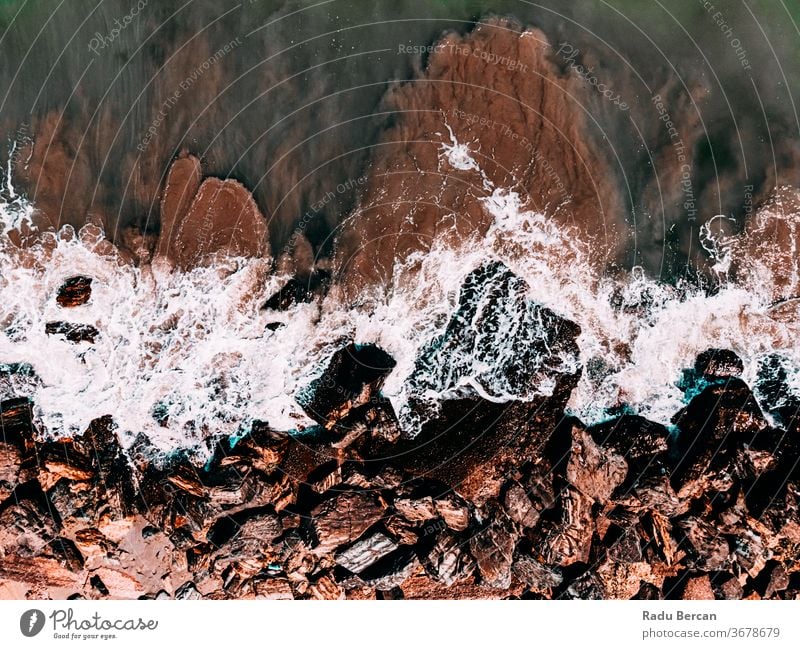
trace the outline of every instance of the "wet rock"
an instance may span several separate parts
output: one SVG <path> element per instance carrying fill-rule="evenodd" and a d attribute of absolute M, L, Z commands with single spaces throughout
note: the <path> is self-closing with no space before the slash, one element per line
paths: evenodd
<path fill-rule="evenodd" d="M 319 554 L 327 553 L 341 546 L 356 540 L 370 527 L 382 518 L 384 510 L 374 497 L 367 493 L 354 491 L 342 493 L 318 506 L 311 512 L 312 518 L 312 526 L 319 542 L 315 550 Z"/>
<path fill-rule="evenodd" d="M 340 565 L 354 573 L 359 573 L 382 558 L 398 548 L 397 543 L 383 533 L 378 532 L 357 542 L 348 548 L 339 552 L 335 556 L 336 563 Z"/>
<path fill-rule="evenodd" d="M 326 271 L 315 271 L 305 277 L 294 277 L 288 280 L 280 290 L 269 298 L 264 304 L 263 309 L 277 311 L 285 311 L 295 304 L 309 302 L 323 293 L 330 281 L 330 274 Z"/>
<path fill-rule="evenodd" d="M 86 342 L 93 343 L 99 335 L 99 331 L 93 326 L 88 324 L 70 323 L 61 321 L 47 322 L 45 328 L 46 334 L 63 336 L 68 341 L 74 343 Z"/>
<path fill-rule="evenodd" d="M 694 368 L 697 373 L 707 379 L 721 379 L 741 376 L 744 368 L 742 360 L 732 351 L 727 349 L 712 348 L 705 351 L 697 357 Z"/>
<path fill-rule="evenodd" d="M 490 262 L 467 274 L 460 292 L 458 307 L 441 335 L 424 347 L 417 358 L 415 369 L 407 381 L 408 390 L 413 397 L 407 412 L 400 415 L 409 425 L 435 418 L 440 412 L 441 404 L 437 395 L 448 394 L 450 399 L 487 395 L 491 398 L 511 398 L 530 399 L 537 395 L 552 395 L 560 384 L 569 384 L 569 392 L 579 371 L 579 351 L 575 341 L 581 330 L 577 325 L 558 316 L 550 310 L 527 299 L 528 287 L 525 281 L 513 273 L 502 262 Z M 511 330 L 504 330 L 501 323 L 515 323 Z"/>
<path fill-rule="evenodd" d="M 597 445 L 611 449 L 628 461 L 660 454 L 668 449 L 668 442 L 669 432 L 664 426 L 635 415 L 623 415 L 618 418 L 598 425 L 588 429 Z"/>
<path fill-rule="evenodd" d="M 92 278 L 83 276 L 76 276 L 68 279 L 62 284 L 58 291 L 56 298 L 58 305 L 64 308 L 70 308 L 79 306 L 87 303 L 91 297 L 91 292 Z"/>
<path fill-rule="evenodd" d="M 387 354 L 374 345 L 359 345 L 351 343 L 335 351 L 320 377 L 314 380 L 296 396 L 298 402 L 310 417 L 329 429 L 346 416 L 352 409 L 370 402 L 378 393 L 387 375 L 395 365 L 395 361 Z"/>
<path fill-rule="evenodd" d="M 761 432 L 767 429 L 768 425 L 760 408 L 746 385 L 740 379 L 731 379 L 724 385 L 711 385 L 693 399 L 689 405 L 672 419 L 680 430 L 674 450 L 674 466 L 672 474 L 672 482 L 681 497 L 698 494 L 711 489 L 726 491 L 731 485 L 732 461 L 738 448 L 755 440 Z"/>

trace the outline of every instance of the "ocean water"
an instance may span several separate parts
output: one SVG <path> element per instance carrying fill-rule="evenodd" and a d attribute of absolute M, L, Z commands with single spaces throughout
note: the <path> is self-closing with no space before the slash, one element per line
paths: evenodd
<path fill-rule="evenodd" d="M 500 402 L 532 400 L 553 390 L 547 371 L 516 387 L 502 377 L 517 353 L 512 309 L 480 330 L 480 340 L 456 349 L 453 355 L 432 358 L 420 369 L 418 360 L 445 329 L 456 309 L 466 275 L 483 264 L 501 262 L 521 281 L 514 285 L 526 301 L 580 325 L 576 354 L 562 354 L 559 371 L 583 373 L 567 407 L 589 425 L 622 408 L 666 425 L 686 400 L 679 381 L 699 353 L 714 346 L 732 349 L 745 361 L 744 380 L 756 387 L 765 377 L 758 373 L 768 357 L 780 358 L 787 394 L 800 395 L 800 354 L 797 318 L 776 317 L 769 298 L 759 287 L 723 282 L 713 291 L 655 280 L 638 268 L 616 278 L 601 275 L 588 261 L 586 244 L 544 215 L 524 209 L 518 194 L 495 186 L 483 205 L 494 221 L 486 236 L 454 244 L 434 244 L 430 251 L 404 261 L 391 286 L 366 292 L 358 308 L 342 306 L 335 288 L 319 301 L 297 304 L 280 313 L 260 308 L 289 278 L 273 272 L 270 259 L 230 259 L 186 272 L 174 272 L 156 259 L 152 265 L 134 266 L 102 246 L 102 232 L 94 225 L 43 234 L 36 246 L 21 249 L 0 237 L 0 364 L 26 364 L 36 377 L 13 376 L 1 386 L 11 395 L 31 397 L 41 433 L 52 437 L 79 435 L 95 417 L 113 414 L 125 444 L 141 432 L 164 454 L 181 448 L 203 459 L 212 441 L 245 433 L 256 419 L 278 430 L 299 431 L 314 425 L 294 397 L 321 372 L 333 351 L 348 342 L 376 344 L 397 361 L 382 390 L 392 403 L 405 434 L 413 436 L 444 400 L 470 394 Z M 59 285 L 76 274 L 93 277 L 91 300 L 85 305 L 65 310 L 54 301 Z M 0 204 L 2 231 L 28 229 L 34 207 L 19 195 Z M 62 320 L 91 325 L 101 332 L 95 342 L 73 343 L 44 331 L 46 322 Z M 467 145 L 443 139 L 439 161 L 454 168 L 480 168 Z"/>

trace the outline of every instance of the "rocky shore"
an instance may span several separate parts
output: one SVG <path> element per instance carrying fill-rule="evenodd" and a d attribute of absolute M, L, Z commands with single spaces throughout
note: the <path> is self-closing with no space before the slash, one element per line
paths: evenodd
<path fill-rule="evenodd" d="M 527 403 L 498 404 L 474 398 L 445 402 L 438 416 L 413 441 L 400 436 L 393 411 L 378 393 L 392 360 L 379 349 L 344 347 L 309 391 L 303 407 L 320 422 L 319 430 L 299 437 L 258 425 L 240 441 L 220 441 L 210 462 L 199 467 L 180 455 L 158 459 L 143 436 L 128 450 L 120 446 L 113 417 L 98 418 L 80 438 L 44 441 L 36 430 L 28 398 L 3 400 L 0 451 L 0 596 L 24 598 L 380 598 L 447 598 L 796 599 L 800 594 L 800 483 L 797 405 L 781 405 L 766 416 L 740 377 L 741 363 L 729 350 L 708 350 L 690 372 L 696 394 L 675 417 L 672 429 L 626 413 L 589 429 L 563 411 L 576 377 L 563 375 L 552 395 Z M 2 366 L 2 380 L 26 371 L 24 367 Z M 576 336 L 574 328 L 562 327 L 561 336 Z"/>

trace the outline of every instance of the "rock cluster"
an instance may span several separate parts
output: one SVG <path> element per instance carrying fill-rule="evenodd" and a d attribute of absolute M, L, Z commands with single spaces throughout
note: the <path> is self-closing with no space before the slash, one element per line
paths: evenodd
<path fill-rule="evenodd" d="M 179 457 L 157 461 L 143 438 L 123 450 L 110 417 L 96 420 L 80 438 L 40 441 L 31 418 L 31 403 L 22 397 L 3 401 L 0 452 L 0 597 L 162 598 L 773 598 L 794 599 L 800 597 L 799 424 L 784 411 L 780 429 L 769 422 L 741 378 L 731 377 L 710 383 L 675 416 L 672 430 L 628 413 L 589 429 L 563 412 L 566 396 L 559 393 L 533 403 L 493 404 L 478 398 L 449 403 L 414 441 L 385 435 L 394 417 L 388 405 L 371 399 L 347 408 L 325 408 L 323 419 L 362 433 L 332 446 L 329 432 L 302 440 L 258 424 L 237 443 L 221 442 L 204 468 Z M 365 394 L 370 379 L 355 388 L 346 357 L 340 355 L 325 377 L 344 382 L 341 394 Z M 698 360 L 698 368 L 738 366 L 730 354 L 712 353 Z"/>

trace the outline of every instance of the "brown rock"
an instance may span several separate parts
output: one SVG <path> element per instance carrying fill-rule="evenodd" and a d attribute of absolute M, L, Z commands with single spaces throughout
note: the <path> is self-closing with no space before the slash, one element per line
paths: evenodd
<path fill-rule="evenodd" d="M 92 278 L 81 276 L 75 276 L 66 280 L 59 289 L 56 300 L 60 307 L 69 308 L 79 306 L 88 302 L 91 296 L 91 290 Z"/>
<path fill-rule="evenodd" d="M 715 596 L 708 575 L 703 575 L 691 578 L 687 580 L 682 596 L 683 600 L 714 600 Z"/>
<path fill-rule="evenodd" d="M 359 538 L 362 533 L 383 517 L 383 508 L 371 494 L 353 491 L 343 493 L 321 504 L 312 511 L 312 525 L 319 541 L 314 551 L 318 554 L 324 554 Z"/>

